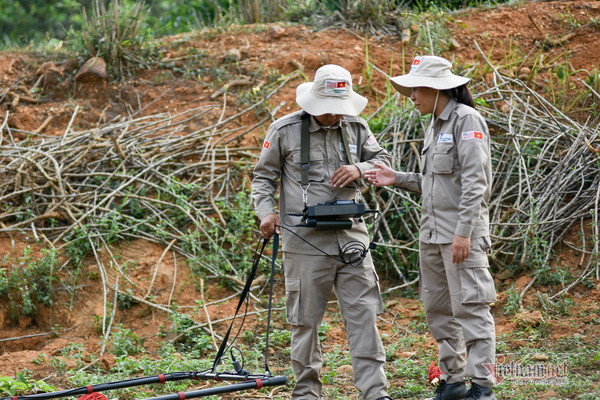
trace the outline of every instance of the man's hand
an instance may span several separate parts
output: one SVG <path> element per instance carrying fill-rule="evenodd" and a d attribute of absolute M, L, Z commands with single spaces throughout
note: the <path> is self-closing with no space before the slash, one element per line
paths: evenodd
<path fill-rule="evenodd" d="M 376 163 L 374 164 L 376 169 L 369 170 L 364 173 L 365 178 L 369 180 L 370 183 L 376 186 L 383 186 L 394 185 L 396 177 L 396 172 L 392 169 L 382 164 Z"/>
<path fill-rule="evenodd" d="M 456 235 L 455 234 L 451 248 L 452 254 L 452 261 L 454 264 L 458 264 L 464 261 L 470 254 L 470 238 Z"/>
<path fill-rule="evenodd" d="M 344 187 L 354 180 L 358 179 L 361 175 L 360 171 L 358 167 L 354 165 L 343 165 L 335 171 L 332 176 L 330 181 L 333 187 Z"/>
<path fill-rule="evenodd" d="M 280 219 L 278 215 L 273 213 L 274 214 L 269 214 L 262 219 L 260 225 L 259 229 L 261 234 L 264 239 L 270 239 L 273 235 L 276 231 L 279 235 L 281 232 L 279 225 L 280 225 Z"/>

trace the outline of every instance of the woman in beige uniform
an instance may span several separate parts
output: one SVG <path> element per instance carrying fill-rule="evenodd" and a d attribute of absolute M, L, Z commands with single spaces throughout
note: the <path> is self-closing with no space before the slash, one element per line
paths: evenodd
<path fill-rule="evenodd" d="M 422 194 L 422 211 L 419 248 L 420 270 L 420 297 L 423 302 L 430 331 L 439 345 L 439 364 L 443 373 L 441 382 L 436 391 L 434 400 L 495 399 L 492 389 L 495 382 L 492 373 L 495 360 L 495 327 L 489 304 L 497 299 L 494 284 L 489 269 L 487 250 L 490 246 L 488 205 L 492 182 L 489 132 L 484 119 L 474 108 L 473 98 L 466 85 L 470 79 L 451 73 L 451 63 L 441 57 L 431 56 L 415 57 L 409 74 L 391 78 L 392 85 L 404 96 L 410 97 L 421 114 L 432 114 L 432 122 L 425 134 L 422 155 L 423 170 L 419 173 L 395 171 L 383 165 L 365 173 L 365 177 L 376 186 L 392 185 Z M 470 388 L 466 379 L 470 377 Z"/>

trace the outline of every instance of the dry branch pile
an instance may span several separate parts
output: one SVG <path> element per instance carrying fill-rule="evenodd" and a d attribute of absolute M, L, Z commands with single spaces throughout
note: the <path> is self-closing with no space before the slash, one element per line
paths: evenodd
<path fill-rule="evenodd" d="M 234 201 L 255 162 L 259 146 L 241 147 L 237 140 L 253 129 L 271 120 L 269 113 L 254 126 L 241 126 L 240 116 L 253 112 L 297 74 L 293 73 L 261 101 L 225 119 L 225 100 L 221 111 L 219 106 L 207 106 L 190 109 L 177 115 L 159 114 L 136 118 L 132 116 L 91 130 L 75 132 L 68 127 L 61 137 L 50 137 L 27 131 L 27 140 L 14 140 L 14 132 L 6 124 L 2 125 L 0 140 L 0 232 L 21 231 L 52 248 L 82 247 L 95 255 L 114 241 L 141 238 L 167 245 L 185 258 L 194 260 L 205 276 L 225 277 L 226 271 L 234 275 L 238 272 L 220 241 L 227 235 L 224 212 Z M 221 253 L 219 259 L 227 268 L 222 268 L 201 258 L 202 249 L 208 247 Z M 193 120 L 201 122 L 202 129 L 190 133 L 189 124 Z"/>

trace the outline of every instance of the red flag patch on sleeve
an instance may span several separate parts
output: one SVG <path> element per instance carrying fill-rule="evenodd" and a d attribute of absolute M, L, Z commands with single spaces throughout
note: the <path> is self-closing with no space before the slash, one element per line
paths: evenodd
<path fill-rule="evenodd" d="M 263 146 L 265 149 L 269 149 L 270 145 L 270 142 L 266 140 L 265 139 Z"/>

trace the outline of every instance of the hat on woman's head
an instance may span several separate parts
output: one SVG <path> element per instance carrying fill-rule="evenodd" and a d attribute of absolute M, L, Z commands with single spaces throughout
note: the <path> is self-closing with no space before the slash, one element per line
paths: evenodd
<path fill-rule="evenodd" d="M 408 74 L 397 76 L 389 79 L 391 83 L 398 92 L 408 97 L 411 97 L 411 88 L 420 87 L 426 87 L 441 90 L 452 89 L 467 83 L 471 79 L 461 76 L 455 75 L 451 72 L 452 64 L 447 60 L 443 58 L 435 56 L 419 56 L 414 59 Z"/>
<path fill-rule="evenodd" d="M 298 86 L 296 92 L 296 102 L 303 110 L 312 115 L 318 116 L 325 114 L 351 115 L 358 116 L 366 106 L 368 100 L 352 90 L 352 78 L 350 72 L 340 66 L 331 64 L 320 67 L 315 73 L 314 82 L 307 82 Z"/>

